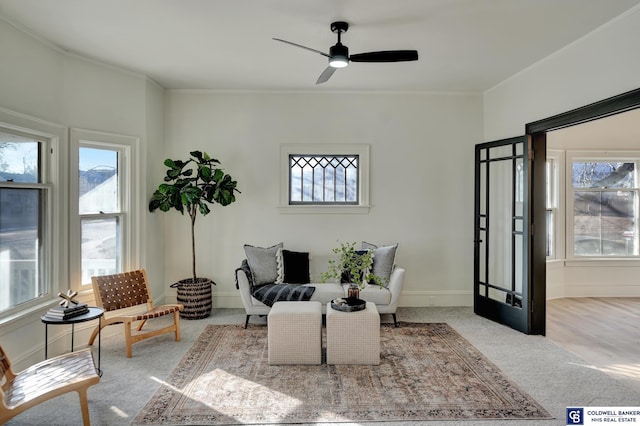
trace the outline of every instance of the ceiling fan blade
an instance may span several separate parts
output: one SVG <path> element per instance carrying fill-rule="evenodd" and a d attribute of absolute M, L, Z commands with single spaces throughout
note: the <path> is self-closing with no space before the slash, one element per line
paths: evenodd
<path fill-rule="evenodd" d="M 381 51 L 360 53 L 351 55 L 349 58 L 352 62 L 391 62 L 414 61 L 418 60 L 418 52 L 415 50 L 393 50 L 391 51 Z"/>
<path fill-rule="evenodd" d="M 320 84 L 325 82 L 329 80 L 329 79 L 333 74 L 335 72 L 336 68 L 329 66 L 321 73 L 321 74 L 316 82 L 316 84 Z"/>
<path fill-rule="evenodd" d="M 311 48 L 298 44 L 285 40 L 277 38 L 273 38 L 273 40 L 279 41 L 284 43 L 298 47 L 314 52 L 318 53 L 326 57 L 329 57 L 329 54 L 323 52 L 315 49 Z"/>

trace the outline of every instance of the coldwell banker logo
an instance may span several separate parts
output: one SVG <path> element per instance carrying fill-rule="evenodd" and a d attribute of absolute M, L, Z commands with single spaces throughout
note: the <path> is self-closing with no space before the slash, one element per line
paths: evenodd
<path fill-rule="evenodd" d="M 584 408 L 577 408 L 567 407 L 566 410 L 566 425 L 583 425 L 584 423 L 583 412 Z"/>

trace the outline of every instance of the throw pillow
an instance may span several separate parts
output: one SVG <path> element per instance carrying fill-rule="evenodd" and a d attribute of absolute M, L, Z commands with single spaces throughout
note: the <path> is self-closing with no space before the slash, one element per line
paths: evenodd
<path fill-rule="evenodd" d="M 277 278 L 277 265 L 276 254 L 278 249 L 283 247 L 283 243 L 280 243 L 267 248 L 257 247 L 245 244 L 244 248 L 247 259 L 252 272 L 254 283 L 257 286 L 269 283 L 274 283 Z"/>
<path fill-rule="evenodd" d="M 276 283 L 299 284 L 305 284 L 310 283 L 309 254 L 308 252 L 296 252 L 283 249 L 279 249 L 277 254 L 278 276 Z"/>
<path fill-rule="evenodd" d="M 373 264 L 373 274 L 381 277 L 385 286 L 388 286 L 389 280 L 395 264 L 395 258 L 398 245 L 397 243 L 393 245 L 379 247 L 376 245 L 362 241 L 362 249 L 369 249 L 374 251 Z"/>

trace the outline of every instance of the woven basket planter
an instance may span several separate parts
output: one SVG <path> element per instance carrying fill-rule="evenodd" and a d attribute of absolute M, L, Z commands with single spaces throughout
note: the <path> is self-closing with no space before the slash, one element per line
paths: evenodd
<path fill-rule="evenodd" d="M 180 313 L 180 317 L 184 319 L 201 319 L 209 316 L 212 308 L 212 293 L 211 286 L 216 284 L 212 280 L 205 278 L 198 278 L 195 283 L 190 279 L 181 280 L 169 286 L 177 289 L 177 302 L 184 305 L 184 309 Z"/>

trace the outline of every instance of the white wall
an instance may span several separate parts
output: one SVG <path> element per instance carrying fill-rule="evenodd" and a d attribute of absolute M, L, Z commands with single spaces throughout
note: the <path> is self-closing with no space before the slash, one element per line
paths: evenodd
<path fill-rule="evenodd" d="M 531 67 L 501 83 L 484 94 L 484 140 L 491 140 L 523 134 L 527 123 L 539 120 L 635 89 L 640 88 L 640 57 L 637 53 L 637 41 L 640 37 L 640 10 L 639 6 Z M 640 295 L 640 276 L 637 269 L 622 268 L 614 264 L 607 266 L 600 265 L 566 267 L 556 265 L 548 269 L 548 279 L 551 286 L 549 293 L 552 297 L 573 296 L 599 296 Z M 613 147 L 608 140 L 604 147 Z"/>
<path fill-rule="evenodd" d="M 168 157 L 184 159 L 190 150 L 199 149 L 222 161 L 223 166 L 237 181 L 241 192 L 236 203 L 224 208 L 215 208 L 212 214 L 197 220 L 198 275 L 212 278 L 216 283 L 214 302 L 216 306 L 242 307 L 234 282 L 234 271 L 244 257 L 243 243 L 265 246 L 283 241 L 288 249 L 309 251 L 313 257 L 313 275 L 318 276 L 326 267 L 326 262 L 338 241 L 367 241 L 377 244 L 399 243 L 397 263 L 406 268 L 406 281 L 400 304 L 404 306 L 449 305 L 470 305 L 472 301 L 473 253 L 472 237 L 473 167 L 473 146 L 481 137 L 481 97 L 468 95 L 390 94 L 290 94 L 169 91 L 166 96 L 166 124 L 165 134 Z M 279 147 L 281 143 L 362 143 L 371 145 L 371 211 L 367 214 L 283 214 L 278 211 L 279 193 Z M 167 216 L 165 231 L 168 244 L 165 253 L 166 279 L 172 281 L 188 277 L 190 269 L 189 220 L 172 211 Z"/>
<path fill-rule="evenodd" d="M 487 141 L 525 134 L 525 124 L 545 118 L 635 89 L 640 88 L 640 57 L 637 53 L 637 41 L 640 36 L 640 6 L 638 6 L 570 45 L 485 92 L 484 97 L 484 136 Z"/>
<path fill-rule="evenodd" d="M 162 115 L 164 91 L 143 76 L 125 72 L 64 53 L 23 33 L 0 19 L 0 107 L 14 112 L 49 121 L 68 129 L 72 127 L 140 137 L 140 154 L 142 161 L 138 181 L 134 182 L 142 190 L 142 212 L 146 211 L 147 162 L 155 163 L 161 156 L 163 131 Z M 43 309 L 20 319 L 0 322 L 0 341 L 8 351 L 18 368 L 42 359 L 44 343 L 44 327 L 39 316 L 47 309 Z M 156 258 L 162 256 L 163 235 L 157 230 L 163 222 L 155 218 L 150 232 L 140 232 L 141 263 L 147 260 L 146 245 L 152 248 L 150 255 Z M 50 354 L 69 349 L 69 327 L 50 327 Z M 150 276 L 155 278 L 152 291 L 162 297 L 165 287 L 161 269 L 150 271 Z M 87 323 L 85 327 L 76 327 L 76 340 L 85 342 L 87 337 L 78 337 L 96 324 Z M 148 230 L 146 222 L 149 215 L 145 215 L 139 224 L 141 229 Z M 56 281 L 67 282 L 66 269 L 62 268 L 64 272 L 61 276 L 55 277 Z M 60 226 L 66 227 L 66 218 L 60 218 L 64 221 Z M 60 195 L 67 191 L 63 185 Z"/>

